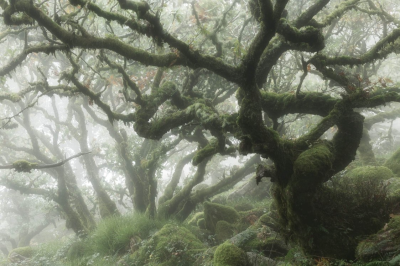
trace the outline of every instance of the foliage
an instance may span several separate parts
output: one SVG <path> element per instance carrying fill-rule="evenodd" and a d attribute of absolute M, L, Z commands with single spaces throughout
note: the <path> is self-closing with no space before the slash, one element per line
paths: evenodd
<path fill-rule="evenodd" d="M 400 116 L 395 103 L 400 102 L 399 71 L 395 63 L 400 52 L 400 35 L 399 0 L 317 0 L 181 1 L 74 0 L 57 2 L 15 0 L 1 2 L 0 65 L 1 165 L 0 192 L 14 191 L 50 202 L 49 208 L 40 212 L 41 224 L 20 204 L 12 205 L 19 218 L 8 218 L 0 230 L 13 232 L 4 236 L 7 245 L 1 249 L 6 255 L 10 246 L 25 246 L 57 217 L 62 217 L 67 227 L 82 239 L 68 246 L 69 263 L 84 264 L 113 263 L 123 255 L 123 262 L 131 259 L 127 252 L 144 264 L 194 262 L 202 241 L 183 226 L 164 223 L 160 218 L 185 220 L 204 202 L 204 218 L 197 216 L 189 223 L 203 228 L 193 233 L 210 231 L 221 241 L 242 230 L 230 239 L 266 255 L 270 244 L 282 247 L 282 255 L 288 249 L 276 241 L 278 231 L 309 255 L 318 256 L 317 264 L 325 264 L 328 257 L 352 260 L 357 243 L 383 226 L 399 203 L 396 197 L 388 198 L 385 187 L 399 171 L 398 151 L 383 166 L 355 168 L 340 180 L 329 181 L 348 166 L 359 155 L 359 165 L 380 165 L 370 141 L 378 137 L 373 125 L 391 122 L 385 135 L 389 143 L 395 143 L 396 125 L 392 121 Z M 239 204 L 232 199 L 243 194 L 220 197 L 228 206 L 207 202 L 213 197 L 231 188 L 249 174 L 253 176 L 258 163 L 256 180 L 243 190 L 256 198 L 274 196 L 274 207 Z M 216 263 L 225 264 L 224 249 L 236 250 L 225 243 L 217 249 Z M 174 232 L 192 239 L 193 246 L 173 237 Z M 69 152 L 83 156 L 73 161 L 63 161 Z M 263 187 L 255 187 L 264 178 L 272 179 Z M 117 217 L 133 210 L 141 214 Z M 167 235 L 175 241 L 169 246 L 166 241 Z M 5 210 L 0 215 L 8 217 Z"/>
<path fill-rule="evenodd" d="M 121 254 L 125 253 L 130 249 L 130 245 L 132 238 L 137 237 L 144 239 L 162 227 L 166 223 L 160 219 L 155 220 L 151 219 L 145 215 L 140 213 L 135 213 L 119 217 L 115 216 L 106 219 L 100 222 L 90 238 L 89 241 L 93 253 L 98 253 L 102 255 L 112 255 L 120 253 Z"/>
<path fill-rule="evenodd" d="M 370 180 L 374 178 L 378 179 L 379 181 L 383 181 L 388 179 L 394 176 L 393 172 L 388 168 L 383 166 L 366 166 L 362 167 L 358 167 L 351 170 L 347 173 L 345 174 L 350 178 L 352 178 L 364 180 Z"/>
<path fill-rule="evenodd" d="M 140 248 L 131 257 L 129 261 L 135 265 L 157 265 L 172 266 L 177 265 L 179 266 L 190 265 L 196 260 L 196 256 L 204 251 L 205 246 L 187 229 L 175 224 L 167 224 L 147 240 L 142 243 Z"/>

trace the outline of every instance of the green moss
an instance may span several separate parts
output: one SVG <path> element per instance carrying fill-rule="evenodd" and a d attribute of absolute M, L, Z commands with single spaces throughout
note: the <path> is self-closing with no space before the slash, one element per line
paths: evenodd
<path fill-rule="evenodd" d="M 214 255 L 214 265 L 217 266 L 244 266 L 248 265 L 248 261 L 246 253 L 242 250 L 236 246 L 228 242 L 225 242 L 225 243 L 217 247 L 217 248 Z"/>
<path fill-rule="evenodd" d="M 0 100 L 6 99 L 13 102 L 17 102 L 21 100 L 21 96 L 19 94 L 13 93 L 0 93 Z"/>
<path fill-rule="evenodd" d="M 400 197 L 400 177 L 394 177 L 385 181 L 384 184 L 387 188 L 389 196 L 394 197 Z"/>
<path fill-rule="evenodd" d="M 239 219 L 239 215 L 238 212 L 231 207 L 228 207 L 223 205 L 207 202 L 205 202 L 203 206 L 204 206 L 204 213 L 206 229 L 210 230 L 211 232 L 215 233 L 216 225 L 218 221 L 225 221 L 230 223 L 234 223 Z"/>
<path fill-rule="evenodd" d="M 319 256 L 346 259 L 354 259 L 354 252 L 359 239 L 377 231 L 387 222 L 390 208 L 386 190 L 379 178 L 371 179 L 366 182 L 361 178 L 351 178 L 345 177 L 336 182 L 332 181 L 324 184 L 329 177 L 329 171 L 333 166 L 333 153 L 338 152 L 328 144 L 323 142 L 300 154 L 294 164 L 294 172 L 287 186 L 274 185 L 274 195 L 278 207 L 280 228 L 285 237 L 299 245 L 305 253 Z M 379 173 L 379 177 L 387 178 L 392 176 L 391 171 L 385 167 L 379 168 L 369 167 L 368 170 L 373 170 L 372 176 L 376 176 L 375 169 Z"/>
<path fill-rule="evenodd" d="M 16 262 L 20 261 L 33 257 L 35 253 L 35 251 L 32 247 L 28 246 L 24 247 L 21 247 L 14 249 L 9 253 L 8 258 L 11 262 Z"/>
<path fill-rule="evenodd" d="M 195 261 L 198 254 L 204 251 L 205 247 L 200 240 L 195 237 L 188 229 L 174 224 L 167 224 L 155 234 L 147 241 L 144 244 L 140 249 L 131 256 L 132 260 L 137 264 L 134 265 L 169 265 L 173 266 L 177 265 L 191 265 Z"/>
<path fill-rule="evenodd" d="M 225 221 L 218 221 L 216 225 L 215 234 L 217 239 L 220 243 L 228 239 L 233 236 L 235 229 L 234 225 Z"/>
<path fill-rule="evenodd" d="M 20 160 L 15 162 L 14 161 L 13 166 L 14 170 L 18 172 L 31 172 L 32 169 L 38 165 L 35 163 L 31 163 L 27 161 L 23 160 Z"/>
<path fill-rule="evenodd" d="M 400 176 L 400 149 L 399 149 L 385 162 L 384 166 L 385 166 L 391 170 L 395 175 Z"/>
<path fill-rule="evenodd" d="M 197 226 L 202 229 L 206 229 L 206 225 L 205 220 L 206 219 L 202 218 L 197 221 Z"/>
<path fill-rule="evenodd" d="M 394 176 L 392 171 L 388 168 L 384 166 L 365 166 L 363 167 L 358 167 L 353 169 L 349 172 L 346 174 L 349 178 L 369 180 L 369 179 L 386 180 Z"/>
<path fill-rule="evenodd" d="M 148 237 L 152 231 L 160 229 L 166 223 L 162 220 L 152 220 L 143 214 L 135 213 L 135 214 L 123 216 L 112 216 L 100 222 L 91 236 L 91 245 L 93 246 L 94 252 L 99 253 L 102 255 L 113 255 L 117 253 L 126 253 L 130 248 L 131 240 L 138 236 L 143 239 Z"/>
<path fill-rule="evenodd" d="M 210 143 L 203 148 L 198 150 L 195 155 L 192 161 L 192 164 L 195 166 L 202 162 L 204 159 L 210 156 L 215 154 L 218 150 L 218 141 L 217 139 L 213 139 L 208 142 Z"/>
<path fill-rule="evenodd" d="M 389 260 L 395 257 L 400 255 L 400 216 L 395 216 L 384 226 L 382 230 L 375 234 L 370 236 L 365 240 L 359 243 L 356 250 L 357 258 L 365 262 L 373 260 Z"/>
<path fill-rule="evenodd" d="M 189 225 L 197 225 L 199 219 L 200 220 L 202 218 L 204 218 L 204 213 L 202 212 L 197 212 L 188 222 Z"/>

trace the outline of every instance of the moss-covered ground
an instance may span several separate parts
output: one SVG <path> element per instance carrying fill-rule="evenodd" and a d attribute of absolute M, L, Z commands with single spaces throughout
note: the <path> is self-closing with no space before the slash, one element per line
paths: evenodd
<path fill-rule="evenodd" d="M 270 199 L 258 200 L 249 197 L 231 198 L 226 194 L 211 200 L 198 207 L 183 223 L 172 220 L 153 220 L 142 214 L 133 214 L 116 217 L 110 217 L 100 222 L 95 230 L 84 239 L 70 238 L 37 246 L 19 248 L 11 252 L 10 256 L 1 258 L 0 265 L 5 266 L 75 266 L 92 265 L 189 266 L 244 266 L 260 265 L 295 266 L 299 265 L 310 266 L 386 265 L 391 266 L 400 265 L 400 216 L 396 215 L 392 206 L 393 201 L 399 203 L 400 199 L 393 196 L 397 195 L 398 185 L 397 178 L 387 167 L 356 167 L 335 177 L 317 190 L 312 207 L 318 210 L 316 218 L 320 224 L 321 235 L 318 243 L 323 247 L 328 244 L 333 250 L 342 245 L 339 250 L 346 250 L 350 252 L 341 258 L 334 259 L 328 256 L 312 256 L 292 239 L 280 222 L 279 206 Z M 350 260 L 344 260 L 345 257 L 355 257 Z"/>

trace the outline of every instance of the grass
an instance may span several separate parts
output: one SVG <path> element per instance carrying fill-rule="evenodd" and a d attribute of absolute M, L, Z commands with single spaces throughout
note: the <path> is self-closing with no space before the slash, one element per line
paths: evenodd
<path fill-rule="evenodd" d="M 166 222 L 161 220 L 152 220 L 143 214 L 135 213 L 130 215 L 118 217 L 111 217 L 104 220 L 99 223 L 96 229 L 90 238 L 90 244 L 93 249 L 94 253 L 98 253 L 102 255 L 111 255 L 124 253 L 128 251 L 132 237 L 138 237 L 141 239 L 145 239 L 152 233 L 160 229 Z"/>

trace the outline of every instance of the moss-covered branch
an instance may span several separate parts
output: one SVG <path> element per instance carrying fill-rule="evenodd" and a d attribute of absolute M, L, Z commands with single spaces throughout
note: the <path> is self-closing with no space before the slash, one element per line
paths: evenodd
<path fill-rule="evenodd" d="M 338 100 L 328 95 L 322 93 L 310 92 L 304 92 L 296 97 L 296 95 L 292 93 L 280 93 L 280 94 L 269 92 L 261 92 L 262 102 L 261 100 L 263 111 L 267 113 L 270 118 L 278 118 L 288 114 L 301 113 L 325 116 L 333 109 Z"/>
<path fill-rule="evenodd" d="M 65 73 L 63 77 L 65 79 L 72 82 L 79 91 L 85 95 L 89 96 L 107 115 L 110 121 L 119 120 L 126 122 L 130 122 L 135 121 L 134 115 L 132 114 L 128 114 L 126 115 L 118 113 L 112 111 L 110 106 L 101 100 L 101 94 L 96 93 L 91 90 L 80 82 L 74 75 L 73 73 Z"/>
<path fill-rule="evenodd" d="M 299 28 L 308 24 L 310 20 L 322 10 L 330 1 L 331 0 L 318 0 L 299 16 L 296 20 L 293 25 L 298 28 Z"/>
<path fill-rule="evenodd" d="M 315 51 L 318 51 L 323 49 L 325 45 L 324 42 L 324 38 L 322 34 L 320 29 L 309 26 L 299 29 L 296 28 L 289 24 L 289 22 L 285 19 L 281 19 L 278 25 L 277 32 L 285 37 L 285 39 L 293 43 L 307 43 L 310 47 L 314 47 Z"/>
<path fill-rule="evenodd" d="M 385 57 L 391 52 L 397 49 L 398 44 L 397 40 L 399 39 L 400 35 L 400 29 L 395 29 L 389 34 L 380 40 L 366 53 L 358 57 L 344 56 L 329 57 L 325 55 L 321 54 L 316 55 L 310 59 L 310 63 L 315 64 L 316 67 L 320 66 L 343 65 L 351 65 L 349 66 L 359 65 L 372 62 Z M 385 50 L 384 48 L 391 48 Z"/>
<path fill-rule="evenodd" d="M 365 126 L 367 129 L 371 129 L 372 126 L 377 123 L 383 122 L 386 120 L 391 120 L 395 119 L 400 118 L 400 109 L 396 109 L 389 112 L 382 112 L 378 114 L 371 117 L 366 118 L 365 121 Z"/>
<path fill-rule="evenodd" d="M 323 19 L 323 21 L 319 22 L 314 22 L 313 25 L 314 25 L 321 28 L 326 26 L 330 24 L 336 19 L 342 17 L 344 13 L 356 7 L 360 0 L 351 0 L 347 1 L 343 1 L 335 8 L 336 9 Z"/>
<path fill-rule="evenodd" d="M 90 49 L 107 49 L 115 52 L 129 59 L 132 59 L 147 65 L 160 66 L 160 67 L 164 66 L 177 65 L 181 64 L 185 62 L 174 53 L 159 55 L 152 54 L 140 49 L 131 46 L 115 38 L 110 37 L 102 38 L 91 36 L 81 36 L 67 30 L 62 27 L 55 22 L 42 11 L 33 5 L 30 1 L 24 0 L 17 0 L 15 4 L 15 8 L 14 12 L 24 12 L 40 24 L 39 25 L 44 27 L 61 41 L 70 47 L 78 47 Z"/>
<path fill-rule="evenodd" d="M 72 156 L 65 159 L 60 162 L 52 164 L 39 165 L 38 163 L 33 163 L 23 160 L 17 161 L 10 165 L 6 165 L 0 166 L 0 169 L 13 169 L 18 172 L 31 172 L 31 170 L 36 169 L 43 169 L 52 168 L 60 166 L 64 164 L 70 160 L 83 155 L 90 153 L 91 152 L 83 152 Z"/>
<path fill-rule="evenodd" d="M 67 45 L 38 45 L 38 46 L 26 48 L 18 55 L 10 61 L 10 62 L 0 69 L 0 76 L 3 76 L 10 73 L 13 70 L 25 60 L 29 54 L 36 53 L 54 54 L 57 51 L 66 51 L 69 49 Z"/>

